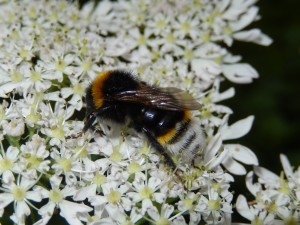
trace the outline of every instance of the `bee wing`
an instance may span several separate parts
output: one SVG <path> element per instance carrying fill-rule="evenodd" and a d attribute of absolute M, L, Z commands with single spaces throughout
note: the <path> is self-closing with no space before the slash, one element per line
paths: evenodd
<path fill-rule="evenodd" d="M 184 110 L 197 110 L 201 108 L 201 104 L 198 103 L 193 97 L 182 90 L 177 88 L 164 88 L 150 87 L 145 85 L 141 85 L 140 89 L 124 91 L 114 95 L 113 98 L 114 100 L 127 102 L 138 103 L 155 107 L 162 109 L 169 110 L 179 111 Z"/>

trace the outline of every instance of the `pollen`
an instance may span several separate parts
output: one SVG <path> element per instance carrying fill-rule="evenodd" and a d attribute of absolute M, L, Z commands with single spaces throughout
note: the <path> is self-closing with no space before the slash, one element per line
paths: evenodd
<path fill-rule="evenodd" d="M 103 175 L 98 173 L 94 176 L 93 181 L 93 183 L 97 185 L 101 185 L 105 183 L 106 181 L 106 177 Z"/>
<path fill-rule="evenodd" d="M 107 199 L 110 203 L 115 204 L 116 204 L 121 200 L 121 196 L 120 192 L 112 190 L 111 191 L 107 196 Z"/>
<path fill-rule="evenodd" d="M 12 192 L 14 200 L 19 201 L 23 201 L 26 195 L 26 192 L 24 188 L 19 186 L 15 186 L 12 190 Z"/>
<path fill-rule="evenodd" d="M 153 189 L 147 186 L 146 186 L 140 190 L 139 193 L 140 197 L 143 199 L 150 199 L 153 193 L 154 193 Z"/>
<path fill-rule="evenodd" d="M 69 172 L 70 171 L 72 166 L 72 162 L 71 159 L 63 158 L 61 158 L 58 163 L 65 172 Z"/>
<path fill-rule="evenodd" d="M 216 200 L 209 200 L 207 204 L 208 204 L 208 208 L 212 210 L 219 210 L 220 208 L 220 203 L 218 199 Z"/>
<path fill-rule="evenodd" d="M 60 203 L 63 199 L 63 195 L 61 191 L 58 189 L 53 189 L 51 190 L 50 190 L 49 194 L 49 198 L 52 202 L 56 203 Z"/>
<path fill-rule="evenodd" d="M 102 73 L 95 79 L 95 80 L 92 85 L 92 95 L 95 107 L 98 108 L 100 108 L 102 106 L 103 102 L 103 90 L 104 80 L 105 82 L 111 73 L 111 71 L 107 71 Z"/>
<path fill-rule="evenodd" d="M 7 159 L 4 159 L 0 160 L 0 171 L 1 173 L 8 170 L 12 169 L 13 165 L 13 162 L 11 160 Z"/>

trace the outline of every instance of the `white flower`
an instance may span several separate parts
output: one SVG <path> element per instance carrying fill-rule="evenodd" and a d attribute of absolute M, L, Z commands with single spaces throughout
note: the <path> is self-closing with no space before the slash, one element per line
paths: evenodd
<path fill-rule="evenodd" d="M 31 211 L 28 205 L 32 206 L 31 200 L 39 203 L 42 199 L 42 189 L 35 185 L 38 180 L 31 180 L 24 177 L 20 178 L 19 176 L 17 183 L 15 183 L 11 180 L 7 183 L 2 183 L 2 187 L 0 189 L 4 192 L 0 194 L 0 209 L 4 209 L 8 205 L 14 201 L 14 222 L 18 224 L 25 224 L 25 220 L 26 216 L 30 215 Z"/>
<path fill-rule="evenodd" d="M 170 217 L 174 210 L 174 206 L 170 205 L 165 203 L 166 204 L 163 204 L 161 208 L 161 212 L 159 213 L 157 208 L 153 206 L 152 206 L 147 210 L 147 214 L 149 215 L 151 219 L 149 220 L 151 221 L 155 224 L 171 224 L 167 221 L 169 221 Z"/>
<path fill-rule="evenodd" d="M 222 8 L 227 10 L 221 14 L 222 20 L 226 21 L 221 29 L 219 28 L 220 33 L 219 33 L 213 38 L 219 39 L 219 38 L 223 39 L 226 44 L 230 46 L 233 42 L 233 38 L 239 40 L 252 42 L 263 45 L 267 45 L 271 44 L 272 40 L 268 36 L 261 33 L 258 29 L 254 29 L 249 31 L 240 31 L 254 21 L 258 19 L 258 7 L 254 6 L 255 1 L 242 1 L 238 2 L 234 1 L 230 2 L 230 4 L 227 0 L 228 5 Z"/>
<path fill-rule="evenodd" d="M 225 215 L 231 213 L 231 207 L 229 203 L 223 200 L 222 199 L 219 195 L 217 190 L 213 188 L 212 188 L 208 190 L 208 197 L 207 197 L 203 195 L 201 196 L 198 203 L 196 207 L 196 211 L 199 211 L 207 222 L 209 224 L 223 224 L 227 222 L 228 224 L 228 216 Z"/>
<path fill-rule="evenodd" d="M 15 173 L 22 171 L 23 169 L 17 162 L 19 155 L 19 149 L 15 147 L 11 146 L 9 146 L 5 151 L 3 148 L 2 142 L 1 144 L 0 164 L 0 175 L 2 175 L 2 181 L 5 183 L 9 183 L 13 181 L 14 179 L 14 177 L 13 172 L 17 172 Z"/>
<path fill-rule="evenodd" d="M 71 86 L 70 87 L 66 87 L 61 89 L 61 94 L 64 99 L 66 99 L 68 98 L 67 102 L 73 107 L 77 110 L 81 110 L 83 106 L 82 98 L 85 94 L 85 90 L 87 86 L 87 83 L 78 82 L 78 80 L 77 79 L 70 76 L 69 78 L 71 82 Z"/>
<path fill-rule="evenodd" d="M 58 101 L 55 105 L 54 109 L 52 109 L 50 105 L 43 105 L 41 106 L 41 110 L 43 111 L 42 115 L 42 119 L 45 125 L 41 130 L 43 134 L 47 135 L 47 136 L 51 137 L 51 141 L 50 142 L 51 145 L 59 145 L 60 142 L 64 140 L 65 136 L 65 133 L 67 133 L 69 128 L 66 126 L 65 121 L 74 113 L 74 109 L 68 107 L 66 111 L 63 107 L 64 105 L 59 102 Z"/>
<path fill-rule="evenodd" d="M 248 31 L 244 31 L 233 34 L 233 37 L 237 40 L 253 42 L 258 44 L 267 46 L 271 44 L 272 43 L 272 39 L 266 35 L 262 33 L 260 29 L 252 29 Z"/>
<path fill-rule="evenodd" d="M 55 174 L 58 175 L 64 174 L 66 181 L 67 184 L 71 186 L 75 185 L 77 183 L 77 179 L 75 173 L 72 169 L 72 168 L 76 168 L 79 163 L 79 159 L 78 159 L 77 155 L 70 151 L 69 149 L 65 148 L 60 149 L 60 153 L 56 148 L 53 148 L 51 154 L 50 153 L 51 158 L 55 160 L 56 161 L 52 164 L 51 168 L 54 169 Z"/>
<path fill-rule="evenodd" d="M 254 78 L 258 78 L 258 74 L 256 70 L 248 64 L 238 63 L 240 64 L 226 64 L 222 65 L 222 71 L 225 77 L 229 80 L 233 82 L 240 83 L 251 83 Z"/>
<path fill-rule="evenodd" d="M 198 26 L 199 28 L 199 18 L 195 17 L 194 18 L 190 18 L 188 14 L 184 14 L 179 16 L 177 21 L 175 21 L 174 26 L 175 32 L 175 36 L 178 37 L 182 38 L 186 36 L 186 35 L 190 37 L 194 40 L 196 40 L 197 37 L 199 37 Z"/>
<path fill-rule="evenodd" d="M 110 182 L 102 185 L 102 190 L 103 196 L 97 195 L 95 195 L 89 198 L 89 202 L 94 206 L 100 206 L 104 204 L 109 204 L 109 206 L 115 206 L 120 205 L 128 212 L 131 208 L 131 203 L 129 199 L 125 196 L 128 190 L 129 190 L 129 186 L 127 184 L 123 184 L 119 182 Z"/>
<path fill-rule="evenodd" d="M 47 73 L 45 69 L 44 71 L 43 68 L 41 65 L 38 64 L 29 70 L 25 71 L 24 76 L 24 77 L 29 84 L 30 92 L 35 92 L 33 91 L 41 92 L 47 90 L 51 85 L 51 79 L 53 79 L 53 78 L 52 74 Z"/>
<path fill-rule="evenodd" d="M 111 207 L 106 207 L 106 209 L 110 217 L 111 218 L 115 221 L 113 222 L 119 225 L 128 224 L 136 224 L 143 216 L 138 208 L 133 207 L 130 211 L 130 215 L 129 216 L 122 210 L 119 209 L 121 208 L 114 206 L 109 206 Z"/>
<path fill-rule="evenodd" d="M 299 173 L 299 169 L 294 173 L 287 158 L 283 155 L 280 156 L 286 177 L 285 179 L 282 173 L 280 177 L 273 172 L 261 167 L 255 167 L 253 172 L 248 172 L 246 183 L 248 190 L 256 197 L 252 204 L 249 204 L 244 196 L 240 195 L 237 200 L 237 211 L 244 217 L 254 223 L 274 224 L 274 220 L 278 224 L 285 224 L 289 222 L 293 224 L 299 223 L 299 212 L 296 207 L 299 203 L 299 183 L 298 179 L 294 179 Z M 258 177 L 258 182 L 253 183 L 254 177 L 254 172 Z"/>
<path fill-rule="evenodd" d="M 164 193 L 159 192 L 159 189 L 162 184 L 162 181 L 157 178 L 153 177 L 149 178 L 149 180 L 146 180 L 148 179 L 144 176 L 145 175 L 139 174 L 143 176 L 136 177 L 135 181 L 133 181 L 132 186 L 133 190 L 134 188 L 134 192 L 128 192 L 127 194 L 132 200 L 135 203 L 142 201 L 142 213 L 143 213 L 153 204 L 150 202 L 155 201 L 161 204 L 166 198 L 166 194 Z"/>
<path fill-rule="evenodd" d="M 24 74 L 27 73 L 30 68 L 30 64 L 26 63 L 22 63 L 19 65 L 17 65 L 10 63 L 7 64 L 0 64 L 1 68 L 0 72 L 0 96 L 5 98 L 9 97 L 6 95 L 14 90 L 15 90 L 20 93 L 22 93 L 28 90 L 29 84 L 24 77 Z"/>
<path fill-rule="evenodd" d="M 41 111 L 40 105 L 43 99 L 43 94 L 41 93 L 36 93 L 34 94 L 29 94 L 26 96 L 24 96 L 24 99 L 16 102 L 16 107 L 21 113 L 25 120 L 26 125 L 32 128 L 36 125 L 40 126 L 44 124 L 43 123 L 41 120 Z"/>
<path fill-rule="evenodd" d="M 150 31 L 156 35 L 160 34 L 163 31 L 169 27 L 170 19 L 168 16 L 162 13 L 158 13 L 155 17 L 151 18 L 148 22 L 148 27 Z"/>
<path fill-rule="evenodd" d="M 53 79 L 57 79 L 58 82 L 62 82 L 63 80 L 63 74 L 66 74 L 71 75 L 73 71 L 72 72 L 72 67 L 70 66 L 76 56 L 69 54 L 63 55 L 63 52 L 60 56 L 58 52 L 52 51 L 51 53 L 50 51 L 51 57 L 51 58 L 49 62 L 46 62 L 45 60 L 45 69 L 49 70 L 47 71 L 52 71 L 52 75 L 51 73 Z"/>
<path fill-rule="evenodd" d="M 64 189 L 60 189 L 60 186 L 62 178 L 55 176 L 50 177 L 51 190 L 43 190 L 44 198 L 48 198 L 49 202 L 45 205 L 39 209 L 39 213 L 42 217 L 42 219 L 36 222 L 35 225 L 40 225 L 48 223 L 52 216 L 56 206 L 60 211 L 60 216 L 66 219 L 69 224 L 80 225 L 84 224 L 80 222 L 79 216 L 80 214 L 89 212 L 93 209 L 83 204 L 75 203 L 71 201 L 65 200 L 66 197 L 73 195 L 75 190 L 74 187 L 70 187 L 66 186 Z"/>
<path fill-rule="evenodd" d="M 23 175 L 29 177 L 33 178 L 37 178 L 37 171 L 43 173 L 47 172 L 49 169 L 48 163 L 49 165 L 50 161 L 45 159 L 49 156 L 49 152 L 50 151 L 46 150 L 45 140 L 35 133 L 31 138 L 31 141 L 26 142 L 26 145 L 21 145 L 20 150 L 21 150 L 22 158 L 20 159 L 20 163 L 25 165 L 24 166 L 26 167 L 26 171 L 24 171 Z"/>
<path fill-rule="evenodd" d="M 24 134 L 25 130 L 25 125 L 23 120 L 21 119 L 13 119 L 13 120 L 9 122 L 5 121 L 3 121 L 2 125 L 5 136 L 6 135 L 13 137 L 19 137 Z"/>
<path fill-rule="evenodd" d="M 246 170 L 240 163 L 235 160 L 237 160 L 246 164 L 251 165 L 258 165 L 258 160 L 255 154 L 248 148 L 238 144 L 225 144 L 224 147 L 227 153 L 222 161 L 222 165 L 232 173 L 241 175 L 246 174 Z M 229 140 L 238 138 L 248 133 L 252 125 L 254 118 L 253 116 L 250 116 L 237 122 L 228 127 L 227 123 L 220 127 L 221 136 L 223 140 Z"/>

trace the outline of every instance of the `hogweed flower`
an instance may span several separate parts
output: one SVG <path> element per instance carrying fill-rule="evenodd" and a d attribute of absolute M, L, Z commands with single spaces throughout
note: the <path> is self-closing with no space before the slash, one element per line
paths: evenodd
<path fill-rule="evenodd" d="M 68 1 L 2 1 L 0 5 L 0 95 L 4 100 L 0 104 L 0 140 L 1 144 L 0 165 L 1 186 L 0 213 L 6 216 L 11 215 L 10 219 L 17 224 L 25 224 L 25 219 L 36 218 L 33 224 L 47 224 L 52 217 L 61 216 L 70 224 L 145 224 L 149 222 L 157 224 L 229 224 L 231 220 L 233 194 L 229 188 L 234 179 L 231 174 L 246 175 L 244 164 L 258 166 L 258 161 L 254 153 L 245 146 L 229 142 L 248 133 L 255 117 L 251 116 L 229 125 L 228 118 L 234 112 L 220 101 L 234 96 L 234 88 L 221 92 L 220 87 L 225 78 L 234 83 L 250 83 L 259 75 L 251 65 L 241 61 L 243 57 L 230 54 L 230 47 L 235 40 L 250 42 L 263 45 L 271 44 L 271 40 L 258 29 L 243 30 L 250 24 L 259 18 L 255 1 L 204 0 L 174 1 L 145 0 L 139 1 L 101 1 L 95 5 L 92 1 L 84 5 L 82 9 Z M 82 136 L 78 136 L 84 125 L 85 106 L 84 101 L 85 89 L 100 72 L 114 69 L 125 69 L 135 71 L 140 78 L 150 84 L 178 87 L 188 92 L 204 106 L 198 111 L 193 112 L 193 116 L 206 134 L 206 145 L 197 158 L 195 167 L 178 162 L 179 173 L 172 171 L 162 163 L 161 156 L 154 152 L 143 137 L 130 128 L 114 126 L 104 121 Z M 284 198 L 281 202 L 270 202 L 269 207 L 276 211 L 276 203 L 281 206 L 287 202 Z M 14 202 L 14 212 L 9 212 L 7 206 Z M 293 174 L 286 165 L 286 173 Z M 290 190 L 283 183 L 282 190 Z M 289 199 L 297 199 L 292 194 Z"/>
<path fill-rule="evenodd" d="M 248 203 L 246 198 L 242 195 L 238 196 L 236 208 L 239 213 L 253 224 L 286 224 L 293 225 L 299 224 L 300 220 L 299 208 L 300 198 L 299 192 L 300 182 L 299 178 L 300 172 L 300 167 L 294 170 L 291 166 L 286 156 L 281 153 L 280 157 L 283 168 L 283 172 L 279 176 L 268 170 L 262 167 L 255 167 L 254 170 L 248 173 L 246 179 L 246 183 L 249 190 L 255 198 L 254 200 Z M 254 175 L 258 176 L 258 182 L 253 183 Z"/>

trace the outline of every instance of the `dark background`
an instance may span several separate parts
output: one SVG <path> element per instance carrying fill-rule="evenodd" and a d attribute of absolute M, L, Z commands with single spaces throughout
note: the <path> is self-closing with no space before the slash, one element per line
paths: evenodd
<path fill-rule="evenodd" d="M 291 164 L 296 168 L 300 165 L 300 93 L 300 10 L 300 0 L 294 0 L 280 1 L 278 0 L 264 0 L 257 3 L 260 9 L 261 20 L 252 24 L 250 28 L 259 28 L 273 39 L 272 45 L 266 47 L 248 43 L 235 42 L 233 47 L 232 52 L 243 56 L 243 61 L 252 65 L 259 72 L 260 77 L 251 84 L 243 85 L 237 85 L 235 97 L 223 103 L 229 106 L 233 109 L 234 113 L 230 120 L 233 122 L 251 115 L 255 116 L 254 124 L 250 132 L 246 136 L 239 139 L 240 143 L 248 147 L 255 152 L 259 160 L 259 165 L 264 167 L 274 172 L 279 175 L 282 170 L 279 155 L 281 153 L 285 154 L 289 159 Z M 232 188 L 235 192 L 235 198 L 240 194 L 244 194 L 250 202 L 254 199 L 245 186 L 245 177 L 235 177 L 235 181 L 232 185 Z M 233 216 L 233 221 L 247 222 L 236 213 Z M 229 81 L 226 85 L 230 86 Z"/>
<path fill-rule="evenodd" d="M 300 164 L 300 93 L 300 6 L 300 0 L 294 0 L 280 1 L 278 0 L 264 0 L 257 3 L 260 9 L 261 20 L 250 26 L 259 28 L 273 39 L 272 45 L 267 47 L 259 46 L 255 44 L 236 42 L 233 47 L 233 52 L 243 56 L 243 61 L 251 64 L 260 73 L 260 78 L 247 85 L 240 85 L 236 86 L 236 96 L 224 103 L 233 108 L 234 114 L 232 117 L 233 122 L 250 114 L 255 116 L 253 127 L 249 134 L 239 140 L 241 144 L 245 145 L 255 152 L 259 160 L 260 165 L 269 169 L 279 174 L 282 168 L 280 163 L 279 154 L 283 153 L 287 155 L 292 165 L 296 167 Z"/>

